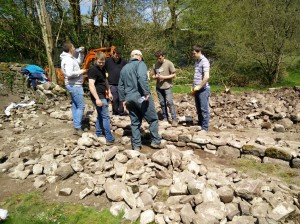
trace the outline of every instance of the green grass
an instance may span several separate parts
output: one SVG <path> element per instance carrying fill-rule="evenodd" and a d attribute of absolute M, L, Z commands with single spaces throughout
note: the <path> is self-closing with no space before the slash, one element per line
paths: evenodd
<path fill-rule="evenodd" d="M 62 203 L 48 203 L 44 201 L 39 193 L 28 193 L 30 194 L 12 196 L 11 198 L 7 199 L 5 203 L 1 205 L 1 208 L 6 209 L 9 214 L 8 218 L 1 223 L 6 224 L 50 224 L 54 223 L 69 224 L 114 224 L 124 224 L 129 222 L 122 221 L 123 214 L 119 214 L 117 217 L 112 216 L 107 208 L 99 212 L 92 208 L 88 208 L 81 205 L 70 204 Z"/>
<path fill-rule="evenodd" d="M 291 71 L 293 72 L 289 72 L 285 79 L 275 85 L 275 87 L 287 87 L 300 86 L 300 71 Z M 234 87 L 230 87 L 230 90 L 234 92 L 251 91 L 261 91 L 268 90 L 269 86 L 252 86 L 240 87 L 236 87 L 232 86 Z M 173 93 L 184 93 L 188 94 L 191 93 L 191 85 L 173 85 Z M 225 91 L 225 87 L 221 85 L 218 85 L 210 84 L 211 88 L 211 93 L 217 93 Z M 151 91 L 155 91 L 155 83 L 156 82 L 152 81 L 150 83 Z"/>
<path fill-rule="evenodd" d="M 278 86 L 300 86 L 300 71 L 295 71 L 297 70 L 288 72 L 287 76 L 282 81 L 275 85 Z"/>
<path fill-rule="evenodd" d="M 261 175 L 262 173 L 269 176 L 275 176 L 279 178 L 283 181 L 290 184 L 294 184 L 300 186 L 300 172 L 295 169 L 289 168 L 274 164 L 262 163 L 257 162 L 253 159 L 240 159 L 236 161 L 235 161 L 234 165 L 238 170 L 248 174 L 253 177 L 257 177 Z"/>

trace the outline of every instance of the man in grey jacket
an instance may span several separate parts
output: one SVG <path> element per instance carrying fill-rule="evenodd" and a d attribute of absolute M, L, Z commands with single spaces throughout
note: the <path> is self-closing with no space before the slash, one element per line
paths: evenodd
<path fill-rule="evenodd" d="M 66 89 L 70 94 L 72 101 L 72 113 L 74 128 L 74 135 L 78 135 L 81 136 L 83 132 L 82 127 L 82 118 L 84 111 L 85 107 L 84 98 L 84 93 L 82 85 L 83 83 L 83 74 L 87 71 L 84 69 L 80 69 L 80 65 L 84 58 L 83 52 L 85 50 L 82 46 L 77 59 L 75 56 L 75 49 L 72 43 L 67 42 L 63 44 L 63 51 L 60 56 L 61 62 L 61 68 L 64 74 Z"/>
<path fill-rule="evenodd" d="M 146 64 L 142 60 L 142 55 L 141 51 L 137 50 L 133 50 L 131 53 L 131 60 L 122 68 L 118 85 L 118 90 L 120 102 L 123 102 L 123 106 L 128 109 L 131 122 L 132 140 L 131 138 L 132 146 L 134 150 L 141 150 L 141 138 L 140 129 L 143 117 L 148 122 L 152 141 L 151 142 L 151 147 L 156 149 L 165 147 L 165 141 L 162 141 L 158 133 L 158 118 L 155 109 L 153 98 L 150 91 L 148 80 L 147 68 Z"/>

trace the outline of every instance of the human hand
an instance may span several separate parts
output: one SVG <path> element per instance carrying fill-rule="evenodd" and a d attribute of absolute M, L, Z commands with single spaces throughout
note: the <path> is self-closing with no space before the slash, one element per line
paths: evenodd
<path fill-rule="evenodd" d="M 102 101 L 99 99 L 98 98 L 95 102 L 98 107 L 102 107 Z"/>
<path fill-rule="evenodd" d="M 126 101 L 123 101 L 122 106 L 123 104 L 124 112 L 129 113 L 129 111 L 127 109 L 126 105 Z"/>
<path fill-rule="evenodd" d="M 199 91 L 201 88 L 201 86 L 199 85 L 197 86 L 195 86 L 193 90 L 195 91 Z"/>
<path fill-rule="evenodd" d="M 109 92 L 108 97 L 110 101 L 113 101 L 113 94 L 112 96 L 111 92 Z"/>

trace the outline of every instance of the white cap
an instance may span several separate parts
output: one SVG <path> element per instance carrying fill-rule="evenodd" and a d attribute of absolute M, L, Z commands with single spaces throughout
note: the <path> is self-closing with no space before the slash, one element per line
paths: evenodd
<path fill-rule="evenodd" d="M 134 50 L 131 52 L 131 56 L 136 55 L 141 55 L 142 57 L 142 54 L 140 50 Z"/>

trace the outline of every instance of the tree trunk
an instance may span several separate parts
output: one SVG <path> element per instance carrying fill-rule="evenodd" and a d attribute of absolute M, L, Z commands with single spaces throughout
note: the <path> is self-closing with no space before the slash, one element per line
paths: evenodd
<path fill-rule="evenodd" d="M 73 20 L 74 25 L 76 34 L 77 34 L 77 39 L 80 35 L 81 31 L 81 23 L 80 6 L 80 1 L 78 0 L 69 0 L 69 1 L 71 8 L 72 12 Z"/>
<path fill-rule="evenodd" d="M 45 4 L 45 0 L 34 0 L 39 20 L 41 27 L 44 43 L 46 50 L 47 57 L 49 69 L 49 74 L 52 81 L 52 82 L 57 83 L 56 78 L 53 60 L 52 58 L 53 54 L 53 42 L 52 31 L 51 27 L 50 20 L 47 13 Z"/>
<path fill-rule="evenodd" d="M 87 44 L 89 46 L 91 45 L 93 33 L 94 31 L 94 21 L 96 14 L 96 0 L 92 0 L 92 9 L 90 21 L 89 30 Z"/>
<path fill-rule="evenodd" d="M 54 0 L 54 2 L 56 6 L 59 13 L 60 19 L 63 20 L 64 15 L 64 11 L 61 4 L 60 0 Z"/>
<path fill-rule="evenodd" d="M 168 6 L 170 11 L 171 17 L 170 19 L 171 23 L 170 29 L 172 38 L 171 36 L 173 46 L 176 46 L 177 39 L 176 36 L 177 23 L 177 19 L 178 15 L 177 16 L 176 11 L 178 8 L 179 0 L 167 0 Z"/>
<path fill-rule="evenodd" d="M 104 42 L 103 27 L 103 11 L 106 5 L 105 6 L 106 2 L 105 0 L 97 0 L 97 4 L 98 6 L 97 10 L 97 14 L 99 25 L 99 29 L 98 36 L 100 47 L 103 47 L 104 46 Z"/>

